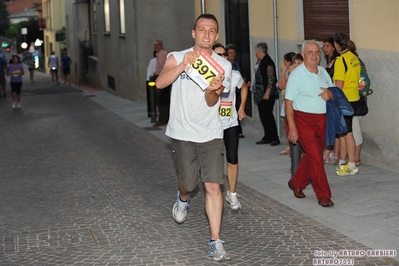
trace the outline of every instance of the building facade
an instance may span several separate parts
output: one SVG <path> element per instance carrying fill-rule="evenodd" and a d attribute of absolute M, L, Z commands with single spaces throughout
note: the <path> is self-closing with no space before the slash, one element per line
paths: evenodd
<path fill-rule="evenodd" d="M 61 42 L 57 37 L 57 33 L 63 30 L 63 27 L 65 27 L 65 0 L 42 0 L 42 4 L 43 24 L 42 24 L 44 40 L 43 39 L 44 53 L 44 64 L 46 72 L 50 74 L 50 70 L 47 65 L 47 61 L 50 56 L 52 51 L 54 51 L 56 56 L 60 59 L 62 55 L 63 44 Z"/>
<path fill-rule="evenodd" d="M 67 1 L 66 6 L 84 2 L 87 6 L 88 11 L 80 12 L 72 8 L 66 7 L 69 27 L 67 39 L 69 43 L 76 36 L 83 41 L 88 41 L 92 51 L 87 60 L 87 68 L 83 74 L 76 70 L 75 80 L 79 82 L 86 81 L 99 88 L 133 100 L 142 100 L 146 98 L 146 69 L 153 52 L 152 44 L 155 39 L 162 40 L 167 51 L 184 49 L 194 44 L 191 35 L 193 21 L 201 12 L 212 13 L 218 18 L 220 26 L 220 36 L 219 40 L 222 44 L 235 43 L 238 53 L 238 59 L 245 77 L 251 81 L 252 70 L 256 62 L 254 47 L 258 42 L 266 42 L 269 47 L 269 54 L 274 60 L 278 69 L 286 52 L 300 52 L 302 43 L 309 38 L 321 41 L 323 36 L 331 36 L 336 32 L 346 32 L 357 45 L 359 56 L 366 64 L 374 94 L 368 97 L 369 113 L 362 121 L 364 144 L 361 158 L 367 162 L 399 171 L 399 119 L 397 115 L 399 108 L 395 94 L 399 80 L 397 73 L 399 68 L 399 0 L 384 0 L 383 6 L 379 0 L 200 0 L 93 0 L 79 1 Z M 260 128 L 260 123 L 256 107 L 247 101 L 249 117 L 243 122 Z M 279 117 L 279 105 L 276 109 L 276 117 Z M 72 26 L 71 21 L 81 24 Z"/>
<path fill-rule="evenodd" d="M 88 83 L 96 87 L 133 100 L 144 100 L 146 96 L 146 72 L 149 61 L 153 58 L 153 44 L 156 39 L 162 40 L 167 51 L 183 49 L 193 45 L 191 36 L 194 14 L 194 1 L 178 0 L 148 0 L 144 1 L 116 0 L 91 0 L 83 1 L 76 0 L 67 2 L 65 7 L 67 18 L 67 46 L 72 60 L 78 64 L 71 69 L 71 80 L 80 83 Z"/>

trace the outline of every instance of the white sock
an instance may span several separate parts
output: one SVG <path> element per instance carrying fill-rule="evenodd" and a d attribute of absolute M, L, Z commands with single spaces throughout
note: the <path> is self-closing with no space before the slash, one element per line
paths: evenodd
<path fill-rule="evenodd" d="M 356 163 L 354 162 L 348 162 L 348 166 L 352 168 L 356 166 Z"/>
<path fill-rule="evenodd" d="M 235 196 L 236 194 L 236 192 L 232 193 L 234 192 L 229 192 L 229 194 Z"/>
<path fill-rule="evenodd" d="M 342 165 L 346 164 L 345 160 L 342 160 L 340 159 L 338 164 L 341 165 Z"/>

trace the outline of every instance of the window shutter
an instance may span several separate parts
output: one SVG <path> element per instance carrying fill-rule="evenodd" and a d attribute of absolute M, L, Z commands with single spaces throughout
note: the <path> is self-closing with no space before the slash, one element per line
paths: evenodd
<path fill-rule="evenodd" d="M 349 35 L 349 15 L 348 0 L 303 0 L 304 20 L 305 40 L 309 40 L 313 39 L 319 41 L 323 41 L 325 38 L 334 36 L 336 32 L 341 32 L 345 33 Z"/>

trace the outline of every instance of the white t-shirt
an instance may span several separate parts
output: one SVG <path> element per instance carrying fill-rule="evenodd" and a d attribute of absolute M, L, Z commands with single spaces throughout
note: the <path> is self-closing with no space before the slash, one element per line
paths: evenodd
<path fill-rule="evenodd" d="M 223 131 L 219 113 L 220 99 L 214 106 L 209 107 L 205 100 L 205 92 L 183 71 L 174 82 L 171 91 L 170 116 L 166 131 L 166 135 L 174 139 L 202 143 L 210 141 L 214 139 L 223 139 Z M 225 78 L 222 85 L 226 88 L 230 90 L 232 66 L 230 62 L 224 59 L 213 52 L 212 56 L 220 65 L 225 71 Z M 193 51 L 193 47 L 179 52 L 170 52 L 167 57 L 174 56 L 178 64 L 182 62 L 186 52 Z"/>
<path fill-rule="evenodd" d="M 154 73 L 156 70 L 156 57 L 152 58 L 154 59 L 151 59 L 147 68 L 147 80 L 150 80 L 150 77 L 154 75 Z"/>
<path fill-rule="evenodd" d="M 57 56 L 53 55 L 51 55 L 50 58 L 50 69 L 57 69 L 58 67 L 58 63 Z"/>
<path fill-rule="evenodd" d="M 229 91 L 222 93 L 221 98 L 220 110 L 219 112 L 223 127 L 224 130 L 231 127 L 238 126 L 238 116 L 236 108 L 236 88 L 240 89 L 244 81 L 240 73 L 236 70 L 232 70 L 232 76 L 231 87 Z"/>

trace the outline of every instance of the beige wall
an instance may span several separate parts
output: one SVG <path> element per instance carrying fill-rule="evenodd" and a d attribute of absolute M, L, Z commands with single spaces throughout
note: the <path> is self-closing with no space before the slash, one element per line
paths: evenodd
<path fill-rule="evenodd" d="M 215 15 L 219 23 L 219 37 L 218 42 L 225 44 L 225 29 L 224 24 L 225 26 L 224 20 L 225 22 L 224 11 L 224 5 L 223 1 L 207 0 L 204 1 L 205 5 L 205 12 L 208 13 Z M 201 10 L 201 5 L 202 1 L 200 0 L 193 0 L 195 4 L 195 17 L 193 21 L 201 14 L 202 8 Z"/>
<path fill-rule="evenodd" d="M 249 10 L 250 16 L 249 14 L 250 24 L 250 33 L 252 37 L 258 37 L 273 38 L 274 34 L 273 29 L 274 28 L 273 23 L 273 0 L 249 0 Z"/>
<path fill-rule="evenodd" d="M 296 28 L 297 26 L 297 18 L 295 1 L 293 0 L 281 0 L 277 2 L 278 29 L 278 35 L 279 39 L 292 40 L 298 40 Z"/>
<path fill-rule="evenodd" d="M 399 0 L 350 0 L 350 7 L 351 37 L 358 47 L 389 51 L 399 51 Z"/>
<path fill-rule="evenodd" d="M 55 35 L 58 30 L 65 26 L 65 5 L 64 0 L 43 0 L 42 5 L 43 3 L 43 17 L 51 17 L 51 24 L 46 24 L 46 28 L 44 31 L 45 62 L 46 72 L 50 73 L 47 65 L 48 58 L 51 53 L 50 47 L 50 43 L 52 43 L 52 49 L 56 54 L 60 60 L 61 56 L 60 49 L 60 43 L 56 41 Z"/>

